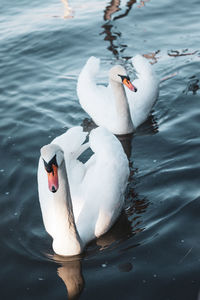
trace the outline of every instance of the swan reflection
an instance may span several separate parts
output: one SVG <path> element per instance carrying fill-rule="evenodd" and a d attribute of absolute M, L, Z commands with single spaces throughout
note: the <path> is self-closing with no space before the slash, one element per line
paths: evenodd
<path fill-rule="evenodd" d="M 127 134 L 125 135 L 118 135 L 117 137 L 121 143 L 125 153 L 126 154 L 128 159 L 130 160 L 132 148 L 132 144 L 133 134 Z"/>
<path fill-rule="evenodd" d="M 68 296 L 68 299 L 73 300 L 79 299 L 79 297 L 81 294 L 84 288 L 84 278 L 82 273 L 81 256 L 68 257 L 60 256 L 55 254 L 52 258 L 54 261 L 60 265 L 57 270 L 58 275 L 62 280 L 66 287 Z"/>
<path fill-rule="evenodd" d="M 132 187 L 131 189 L 130 187 L 128 196 L 131 203 L 130 205 L 127 204 L 125 209 L 122 213 L 117 221 L 109 231 L 105 234 L 96 240 L 91 242 L 86 249 L 86 251 L 81 255 L 74 256 L 68 257 L 55 254 L 52 256 L 48 255 L 49 258 L 59 265 L 57 269 L 57 274 L 62 280 L 66 288 L 69 300 L 78 300 L 84 290 L 85 282 L 82 270 L 82 261 L 85 257 L 89 257 L 93 254 L 95 254 L 108 248 L 108 247 L 112 247 L 112 250 L 121 241 L 123 241 L 139 232 L 143 231 L 144 229 L 139 219 L 141 214 L 148 208 L 148 203 L 145 199 L 139 200 Z M 121 272 L 129 272 L 132 268 L 132 264 L 129 262 L 125 263 L 120 263 L 118 266 L 118 270 Z M 135 247 L 139 245 L 138 243 L 131 247 Z"/>
<path fill-rule="evenodd" d="M 67 289 L 68 299 L 73 300 L 78 300 L 84 288 L 85 283 L 82 271 L 82 265 L 81 260 L 83 259 L 83 255 L 87 256 L 91 254 L 90 245 L 86 251 L 85 254 L 81 255 L 68 257 L 66 256 L 61 256 L 56 254 L 52 256 L 48 255 L 50 259 L 55 261 L 59 266 L 57 269 L 57 275 L 61 278 Z M 111 230 L 99 238 L 95 241 L 91 242 L 91 245 L 95 243 L 99 248 L 99 252 L 110 246 L 118 240 L 131 235 L 131 223 L 128 219 L 126 214 L 122 213 L 118 220 L 111 229 Z"/>
<path fill-rule="evenodd" d="M 100 246 L 100 251 L 112 246 L 115 242 L 126 239 L 128 236 L 132 235 L 132 230 L 131 223 L 128 218 L 126 213 L 123 211 L 116 223 L 113 226 L 110 230 L 110 231 L 105 234 L 97 239 L 96 241 L 96 245 Z"/>
<path fill-rule="evenodd" d="M 137 131 L 136 134 L 141 136 L 142 135 L 150 134 L 151 135 L 157 134 L 159 132 L 159 128 L 158 123 L 156 118 L 153 114 L 154 111 L 152 110 L 147 120 L 140 126 L 139 126 Z"/>

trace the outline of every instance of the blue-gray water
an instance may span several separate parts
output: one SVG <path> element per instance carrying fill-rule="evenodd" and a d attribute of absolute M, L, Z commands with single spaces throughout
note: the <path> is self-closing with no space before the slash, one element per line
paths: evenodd
<path fill-rule="evenodd" d="M 60 0 L 40 1 L 9 1 L 1 0 L 0 7 L 1 14 L 0 19 L 1 32 L 0 39 L 0 67 L 1 71 L 0 88 L 0 180 L 0 298 L 4 300 L 12 299 L 27 300 L 38 299 L 43 300 L 68 299 L 66 287 L 75 286 L 75 294 L 80 292 L 80 299 L 189 300 L 197 300 L 200 287 L 200 132 L 200 94 L 199 90 L 200 68 L 200 21 L 199 17 L 200 5 L 199 0 L 183 1 L 168 0 L 133 1 L 121 1 L 118 12 L 114 1 L 86 0 L 70 1 L 73 18 L 64 18 L 64 5 Z M 156 54 L 153 67 L 160 78 L 175 73 L 174 77 L 161 84 L 159 97 L 148 121 L 139 128 L 133 137 L 125 141 L 130 158 L 131 176 L 127 192 L 125 210 L 117 225 L 105 236 L 88 246 L 84 255 L 80 260 L 55 263 L 56 257 L 48 257 L 52 252 L 50 239 L 46 233 L 43 226 L 37 191 L 37 166 L 40 147 L 48 142 L 71 126 L 78 125 L 88 116 L 81 108 L 77 99 L 76 88 L 77 77 L 87 58 L 93 54 L 102 59 L 102 70 L 98 82 L 107 83 L 107 71 L 112 64 L 118 61 L 125 63 L 126 58 L 138 54 Z"/>

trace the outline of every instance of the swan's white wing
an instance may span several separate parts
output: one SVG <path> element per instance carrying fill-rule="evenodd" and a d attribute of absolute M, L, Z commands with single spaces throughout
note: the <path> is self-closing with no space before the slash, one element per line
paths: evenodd
<path fill-rule="evenodd" d="M 84 241 L 101 235 L 109 229 L 120 213 L 124 203 L 124 194 L 128 179 L 129 173 L 128 160 L 118 139 L 105 128 L 100 127 L 93 130 L 90 135 L 90 146 L 94 153 L 87 165 L 87 170 L 82 185 L 82 191 L 84 202 L 84 204 L 80 213 L 77 217 L 77 228 Z"/>
<path fill-rule="evenodd" d="M 136 71 L 137 75 L 137 79 L 133 81 L 133 85 L 137 88 L 137 92 L 135 94 L 126 88 L 126 92 L 129 104 L 132 119 L 134 127 L 136 128 L 146 120 L 158 96 L 159 82 L 152 67 L 146 58 L 140 55 L 136 55 L 136 56 L 132 58 L 132 62 L 133 66 Z"/>
<path fill-rule="evenodd" d="M 83 146 L 83 144 L 88 134 L 87 132 L 83 132 L 83 128 L 80 126 L 75 126 L 77 127 L 73 127 L 68 130 L 63 134 L 55 138 L 52 142 L 52 143 L 57 144 L 62 148 L 65 154 L 65 156 L 69 154 L 71 154 L 76 158 L 85 150 L 85 146 Z"/>
<path fill-rule="evenodd" d="M 97 125 L 102 125 L 103 123 L 105 127 L 109 128 L 116 116 L 115 110 L 113 109 L 114 101 L 113 95 L 111 89 L 107 87 L 101 85 L 97 85 L 95 81 L 97 75 L 99 71 L 100 59 L 92 56 L 88 60 L 81 72 L 78 79 L 77 88 L 77 92 L 80 104 L 86 112 L 90 115 Z"/>

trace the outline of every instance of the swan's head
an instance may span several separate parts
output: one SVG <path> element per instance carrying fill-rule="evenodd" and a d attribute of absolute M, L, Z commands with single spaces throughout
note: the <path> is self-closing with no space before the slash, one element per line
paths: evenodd
<path fill-rule="evenodd" d="M 116 65 L 110 69 L 109 74 L 109 78 L 114 81 L 120 83 L 124 84 L 126 86 L 132 91 L 136 92 L 137 90 L 137 89 L 131 82 L 129 76 L 128 76 L 126 71 L 124 67 L 120 65 Z"/>
<path fill-rule="evenodd" d="M 54 193 L 58 190 L 59 186 L 58 179 L 58 169 L 61 165 L 64 160 L 64 154 L 62 150 L 58 145 L 53 144 L 50 144 L 43 146 L 40 151 L 41 153 L 41 157 L 43 161 L 45 170 L 46 170 L 48 178 L 48 182 L 49 190 Z"/>

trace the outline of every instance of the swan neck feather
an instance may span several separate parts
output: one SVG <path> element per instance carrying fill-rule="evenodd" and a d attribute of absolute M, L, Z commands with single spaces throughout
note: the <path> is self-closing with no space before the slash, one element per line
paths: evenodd
<path fill-rule="evenodd" d="M 54 212 L 56 223 L 56 230 L 53 237 L 54 241 L 53 242 L 53 248 L 56 253 L 62 255 L 75 255 L 81 253 L 82 248 L 81 246 L 81 242 L 76 226 L 74 216 L 72 203 L 69 184 L 67 176 L 67 172 L 66 170 L 65 163 L 64 160 L 62 164 L 58 170 L 59 184 L 59 188 L 56 193 L 53 194 L 54 200 Z"/>
<path fill-rule="evenodd" d="M 123 84 L 116 81 L 111 78 L 110 79 L 110 84 L 114 95 L 115 103 L 117 118 L 119 122 L 121 130 L 122 130 L 122 134 L 125 133 L 130 133 L 134 131 L 134 129 L 131 117 L 130 110 L 127 98 Z"/>

